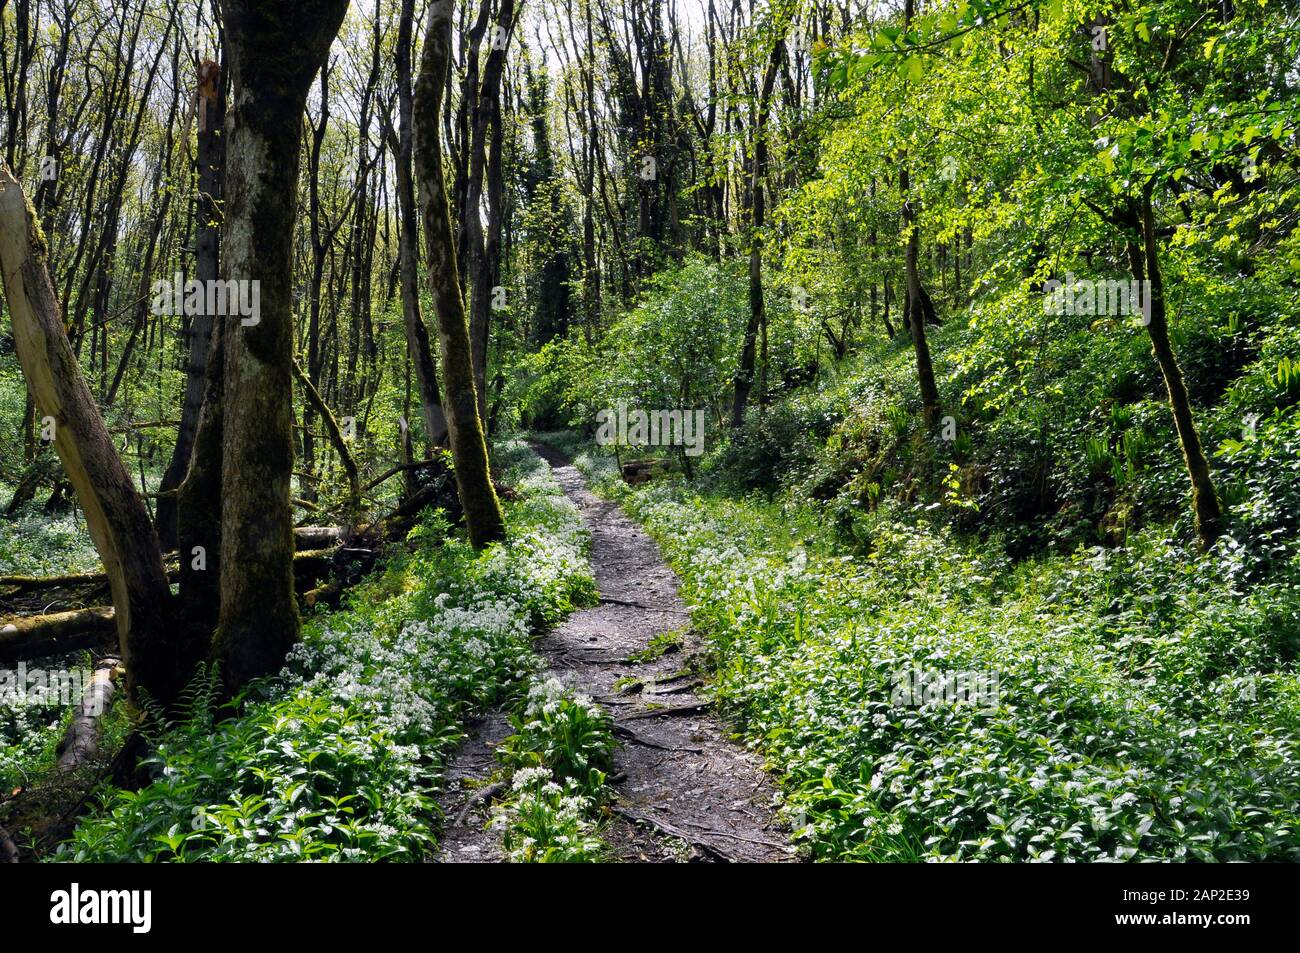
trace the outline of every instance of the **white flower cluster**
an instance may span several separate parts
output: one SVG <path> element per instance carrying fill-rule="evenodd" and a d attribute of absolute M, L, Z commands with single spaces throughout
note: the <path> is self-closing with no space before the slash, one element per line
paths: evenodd
<path fill-rule="evenodd" d="M 507 859 L 518 864 L 548 859 L 579 861 L 594 860 L 603 846 L 595 834 L 595 824 L 587 818 L 595 811 L 592 799 L 560 786 L 548 768 L 538 766 L 519 769 L 512 778 L 512 799 L 494 813 L 493 826 L 502 830 Z"/>
<path fill-rule="evenodd" d="M 563 702 L 568 701 L 571 705 L 584 709 L 591 717 L 596 718 L 603 714 L 600 708 L 587 694 L 573 693 L 557 678 L 553 676 L 545 680 L 539 679 L 534 681 L 530 688 L 527 696 L 524 715 L 526 719 L 552 717 L 558 713 Z"/>
<path fill-rule="evenodd" d="M 415 620 L 376 625 L 354 618 L 337 621 L 308 638 L 291 652 L 283 674 L 291 685 L 300 685 L 376 714 L 397 737 L 415 744 L 440 734 L 454 707 L 467 702 L 476 707 L 492 702 L 506 685 L 530 677 L 538 664 L 531 651 L 530 626 L 540 618 L 549 619 L 567 607 L 567 593 L 592 578 L 585 554 L 588 536 L 577 511 L 562 494 L 544 462 L 529 454 L 533 467 L 516 483 L 524 499 L 513 514 L 509 545 L 495 547 L 469 567 L 468 585 L 453 581 L 432 600 L 432 613 Z M 408 611 L 415 601 L 405 596 L 395 599 L 386 615 Z M 427 585 L 440 586 L 441 580 L 429 579 Z"/>

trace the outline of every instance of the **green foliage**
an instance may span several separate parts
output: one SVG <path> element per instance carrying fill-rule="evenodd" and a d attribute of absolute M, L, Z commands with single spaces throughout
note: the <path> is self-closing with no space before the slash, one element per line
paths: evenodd
<path fill-rule="evenodd" d="M 598 790 L 611 767 L 615 745 L 609 715 L 588 699 L 570 695 L 558 680 L 552 679 L 534 685 L 521 712 L 511 718 L 515 733 L 504 741 L 499 755 L 507 767 L 516 768 L 544 766 L 561 782 L 572 781 L 588 792 Z"/>
<path fill-rule="evenodd" d="M 603 859 L 606 848 L 595 832 L 595 826 L 590 819 L 594 806 L 592 799 L 581 793 L 581 788 L 572 782 L 562 787 L 544 766 L 520 769 L 513 777 L 510 800 L 497 816 L 502 827 L 503 845 L 510 861 L 522 863 L 591 863 Z"/>
<path fill-rule="evenodd" d="M 622 401 L 632 408 L 707 408 L 711 419 L 718 418 L 725 392 L 730 386 L 741 334 L 748 311 L 746 276 L 739 263 L 722 266 L 694 256 L 680 266 L 663 269 L 650 279 L 637 305 L 613 324 L 594 347 L 575 332 L 567 339 L 555 341 L 522 362 L 531 385 L 519 399 L 524 420 L 582 427 L 594 426 L 595 413 Z"/>
<path fill-rule="evenodd" d="M 502 831 L 503 843 L 510 861 L 527 863 L 570 862 L 596 862 L 605 858 L 605 847 L 598 834 L 599 808 L 613 796 L 606 783 L 616 745 L 609 715 L 585 697 L 573 694 L 556 679 L 536 680 L 520 710 L 511 717 L 515 733 L 503 741 L 497 756 L 512 773 L 509 797 L 494 813 L 494 822 Z"/>
<path fill-rule="evenodd" d="M 428 517 L 420 549 L 391 558 L 384 571 L 354 590 L 348 609 L 312 618 L 280 677 L 258 684 L 247 694 L 239 713 L 217 721 L 209 703 L 212 688 L 196 687 L 192 716 L 160 737 L 150 765 L 154 780 L 138 792 L 109 789 L 57 857 L 79 861 L 166 860 L 417 860 L 426 856 L 435 844 L 436 815 L 432 798 L 446 757 L 463 737 L 460 726 L 467 717 L 519 697 L 538 665 L 530 643 L 533 624 L 556 620 L 595 590 L 584 556 L 587 539 L 581 521 L 541 462 L 519 447 L 502 449 L 521 500 L 509 505 L 510 541 L 478 555 L 464 542 L 434 538 L 438 517 Z"/>
<path fill-rule="evenodd" d="M 793 505 L 697 496 L 684 487 L 665 484 L 623 492 L 626 506 L 651 529 L 683 581 L 694 624 L 711 641 L 720 705 L 779 773 L 798 839 L 814 857 L 847 859 L 1118 860 L 1150 858 L 1228 860 L 1300 858 L 1298 748 L 1300 744 L 1300 684 L 1295 676 L 1297 564 L 1267 587 L 1249 587 L 1241 554 L 1230 550 L 1198 559 L 1156 535 L 1133 538 L 1126 549 L 1087 551 L 1013 564 L 993 547 L 963 540 L 932 524 L 882 512 L 873 517 L 871 550 L 859 559 L 846 555 L 813 512 L 791 533 Z M 912 671 L 980 673 L 997 687 L 992 704 L 969 704 L 941 698 L 899 703 L 899 678 Z"/>

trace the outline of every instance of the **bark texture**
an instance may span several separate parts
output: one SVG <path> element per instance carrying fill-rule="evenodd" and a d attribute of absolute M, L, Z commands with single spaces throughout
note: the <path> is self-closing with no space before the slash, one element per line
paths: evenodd
<path fill-rule="evenodd" d="M 731 424 L 733 428 L 742 428 L 755 377 L 758 337 L 761 331 L 766 339 L 766 315 L 762 274 L 762 232 L 765 225 L 766 198 L 764 184 L 767 161 L 766 120 L 779 64 L 784 48 L 783 42 L 778 40 L 774 45 L 767 65 L 759 98 L 753 133 L 754 147 L 751 183 L 751 218 L 752 230 L 749 263 L 749 293 L 750 311 L 744 334 L 740 361 L 734 382 Z"/>
<path fill-rule="evenodd" d="M 482 421 L 479 416 L 467 318 L 459 280 L 456 248 L 443 169 L 442 145 L 439 136 L 441 102 L 450 63 L 453 0 L 434 0 L 430 7 L 419 75 L 414 89 L 414 155 L 425 230 L 427 258 L 434 304 L 438 314 L 440 354 L 444 388 L 444 403 L 457 484 L 471 543 L 478 549 L 504 538 L 505 528 L 501 508 L 492 483 Z"/>
<path fill-rule="evenodd" d="M 256 325 L 226 317 L 225 338 L 220 626 L 213 647 L 228 689 L 278 669 L 300 630 L 293 576 L 294 547 L 290 487 L 293 464 L 292 369 L 293 365 L 292 296 L 293 241 L 304 107 L 310 83 L 322 65 L 348 6 L 346 0 L 221 0 L 232 75 L 232 97 L 227 118 L 226 211 L 223 233 L 224 276 L 228 279 L 260 282 L 260 312 Z"/>
<path fill-rule="evenodd" d="M 102 645 L 116 633 L 113 608 L 105 606 L 36 616 L 24 616 L 0 621 L 0 663 L 9 663 Z"/>
<path fill-rule="evenodd" d="M 201 283 L 219 278 L 220 223 L 224 158 L 223 126 L 225 104 L 220 66 L 215 61 L 205 60 L 199 67 L 196 99 L 198 184 L 195 276 Z M 160 490 L 166 491 L 179 487 L 188 472 L 202 409 L 213 328 L 213 316 L 205 313 L 194 316 L 188 327 L 189 353 L 181 420 L 171 460 L 164 474 Z M 158 502 L 156 523 L 162 544 L 168 549 L 177 542 L 177 501 L 164 495 Z"/>
<path fill-rule="evenodd" d="M 1151 200 L 1149 194 L 1143 198 L 1141 210 L 1141 228 L 1143 244 L 1143 261 L 1149 286 L 1150 319 L 1148 329 L 1154 353 L 1162 373 L 1191 484 L 1193 511 L 1196 531 L 1202 548 L 1209 549 L 1221 537 L 1224 528 L 1220 502 L 1195 421 L 1183 374 L 1170 340 L 1162 274 L 1159 261 L 1158 239 Z"/>
<path fill-rule="evenodd" d="M 412 60 L 415 0 L 402 0 L 396 55 L 398 116 L 395 147 L 400 228 L 399 235 L 400 283 L 405 335 L 415 374 L 427 438 L 433 447 L 445 446 L 448 438 L 446 418 L 441 401 L 437 371 L 427 327 L 421 312 L 418 271 L 418 218 L 413 177 L 413 154 L 412 123 L 413 119 Z"/>

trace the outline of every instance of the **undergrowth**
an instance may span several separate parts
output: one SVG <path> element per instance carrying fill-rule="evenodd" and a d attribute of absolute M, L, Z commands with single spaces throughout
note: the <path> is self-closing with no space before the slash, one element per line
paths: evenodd
<path fill-rule="evenodd" d="M 55 859 L 83 861 L 340 861 L 421 859 L 433 851 L 439 820 L 434 799 L 447 756 L 463 738 L 463 722 L 491 706 L 523 702 L 540 662 L 531 650 L 531 632 L 594 600 L 594 581 L 586 560 L 588 536 L 575 507 L 565 499 L 546 466 L 521 443 L 500 447 L 497 458 L 519 499 L 507 505 L 509 540 L 480 554 L 449 532 L 441 514 L 429 513 L 414 535 L 414 551 L 391 553 L 386 566 L 351 593 L 343 610 L 312 617 L 280 676 L 257 683 L 242 696 L 238 715 L 223 718 L 213 705 L 215 680 L 201 679 L 191 690 L 189 718 L 155 738 L 155 752 L 147 765 L 153 780 L 138 791 L 107 789 Z"/>
<path fill-rule="evenodd" d="M 1203 558 L 1154 529 L 1130 535 L 1126 545 L 1014 561 L 999 547 L 887 504 L 865 519 L 870 546 L 846 546 L 815 504 L 703 494 L 682 482 L 662 481 L 634 489 L 621 484 L 607 458 L 584 456 L 578 460 L 602 492 L 616 497 L 651 531 L 681 578 L 694 625 L 709 640 L 719 706 L 779 775 L 797 841 L 813 858 L 871 860 L 1300 860 L 1300 686 L 1294 663 L 1300 640 L 1300 557 L 1270 552 L 1285 568 L 1259 583 L 1251 545 L 1230 541 Z M 911 673 L 933 679 L 974 674 L 997 688 L 981 705 L 943 695 L 899 696 Z"/>

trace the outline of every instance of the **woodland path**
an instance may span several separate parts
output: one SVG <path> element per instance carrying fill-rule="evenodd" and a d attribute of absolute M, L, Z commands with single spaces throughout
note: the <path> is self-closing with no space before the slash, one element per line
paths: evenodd
<path fill-rule="evenodd" d="M 592 562 L 601 599 L 597 606 L 575 612 L 565 623 L 542 637 L 538 644 L 552 675 L 603 705 L 613 718 L 620 746 L 612 777 L 617 795 L 604 836 L 620 861 L 779 862 L 793 858 L 772 806 L 774 788 L 754 756 L 735 745 L 708 711 L 708 700 L 695 692 L 704 686 L 688 666 L 689 634 L 681 648 L 646 661 L 635 661 L 657 635 L 686 629 L 689 616 L 677 590 L 677 581 L 652 539 L 613 503 L 593 495 L 575 466 L 555 449 L 539 444 L 533 448 L 547 461 L 567 496 L 577 505 L 592 534 Z M 472 796 L 497 767 L 492 752 L 511 729 L 504 715 L 493 712 L 476 724 L 447 771 L 448 791 L 443 801 L 447 825 L 437 858 L 439 862 L 494 862 L 503 859 L 497 832 L 484 830 L 488 805 L 474 803 L 462 823 L 456 823 Z"/>

